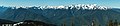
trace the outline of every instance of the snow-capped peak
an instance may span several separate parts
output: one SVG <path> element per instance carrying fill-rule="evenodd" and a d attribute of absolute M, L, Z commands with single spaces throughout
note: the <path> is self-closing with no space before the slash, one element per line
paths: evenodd
<path fill-rule="evenodd" d="M 109 8 L 104 6 L 99 6 L 96 4 L 76 4 L 78 5 L 73 5 L 63 6 L 65 5 L 57 6 L 40 6 L 36 8 L 41 9 L 79 9 L 77 10 L 82 9 L 85 10 L 83 9 L 94 10 L 98 9 L 103 10 L 107 10 Z M 31 8 L 32 6 L 28 7 L 21 7 L 24 8 Z M 17 8 L 16 7 L 16 9 L 17 9 Z"/>
<path fill-rule="evenodd" d="M 65 8 L 65 6 L 61 5 L 61 6 L 56 7 L 58 8 Z"/>

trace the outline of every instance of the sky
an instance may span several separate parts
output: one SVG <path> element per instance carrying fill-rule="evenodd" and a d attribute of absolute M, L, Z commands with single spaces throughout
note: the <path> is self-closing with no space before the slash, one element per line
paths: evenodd
<path fill-rule="evenodd" d="M 66 5 L 79 4 L 96 4 L 102 6 L 115 7 L 120 8 L 120 0 L 0 0 L 0 5 L 7 6 L 43 6 L 48 5 L 53 6 Z"/>

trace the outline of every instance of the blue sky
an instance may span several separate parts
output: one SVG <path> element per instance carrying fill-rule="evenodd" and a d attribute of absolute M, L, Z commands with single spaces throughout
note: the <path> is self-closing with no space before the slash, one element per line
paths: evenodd
<path fill-rule="evenodd" d="M 0 0 L 0 5 L 7 6 L 36 6 L 40 5 L 41 6 L 48 5 L 52 6 L 65 5 L 78 4 L 97 4 L 103 6 L 116 7 L 120 7 L 120 0 Z"/>

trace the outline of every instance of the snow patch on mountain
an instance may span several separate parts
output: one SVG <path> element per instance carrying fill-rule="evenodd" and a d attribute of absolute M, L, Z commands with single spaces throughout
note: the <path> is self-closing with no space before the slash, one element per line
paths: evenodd
<path fill-rule="evenodd" d="M 57 6 L 28 6 L 30 7 L 20 6 L 22 7 L 21 8 L 30 9 L 28 8 L 39 9 L 79 9 L 77 10 L 81 9 L 86 10 L 84 9 L 93 10 L 99 9 L 102 10 L 112 9 L 109 7 L 103 6 L 99 6 L 96 4 L 76 4 L 78 5 L 73 5 L 63 6 L 65 5 Z M 12 9 L 16 9 L 20 8 L 21 7 L 12 7 Z"/>

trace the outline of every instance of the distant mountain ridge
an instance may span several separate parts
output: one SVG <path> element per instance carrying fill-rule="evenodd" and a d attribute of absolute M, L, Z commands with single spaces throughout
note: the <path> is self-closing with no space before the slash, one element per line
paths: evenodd
<path fill-rule="evenodd" d="M 56 6 L 27 6 L 29 7 L 21 6 L 21 7 L 27 9 L 34 7 L 33 9 L 71 9 L 75 8 L 79 10 L 80 9 L 86 9 L 93 10 L 98 9 L 103 10 L 110 9 L 110 7 L 102 6 L 100 6 L 96 4 L 78 4 L 76 5 L 72 5 L 64 6 L 66 5 Z M 19 7 L 9 7 L 12 9 L 16 9 L 21 8 Z"/>

